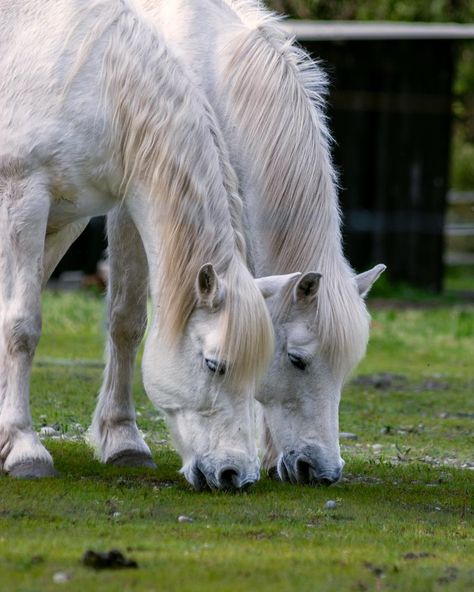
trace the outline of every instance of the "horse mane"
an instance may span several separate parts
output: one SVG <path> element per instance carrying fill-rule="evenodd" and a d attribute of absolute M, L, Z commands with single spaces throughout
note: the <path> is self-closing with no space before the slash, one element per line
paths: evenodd
<path fill-rule="evenodd" d="M 224 141 L 214 113 L 204 96 L 191 82 L 183 68 L 166 47 L 158 30 L 141 16 L 129 0 L 104 1 L 98 0 L 93 5 L 97 17 L 97 6 L 105 13 L 105 25 L 95 25 L 105 49 L 100 75 L 103 92 L 103 109 L 111 113 L 112 129 L 110 151 L 115 154 L 123 171 L 122 194 L 124 199 L 129 189 L 144 191 L 150 200 L 154 200 L 153 219 L 160 237 L 160 252 L 156 254 L 161 278 L 159 293 L 159 317 L 160 329 L 171 345 L 175 345 L 184 332 L 186 324 L 197 302 L 195 284 L 199 268 L 209 261 L 224 279 L 226 290 L 223 315 L 221 357 L 232 361 L 230 378 L 241 384 L 255 380 L 266 370 L 272 354 L 273 344 L 272 325 L 262 297 L 245 265 L 246 248 L 242 230 L 242 202 L 238 194 L 238 180 L 232 168 Z M 92 45 L 89 41 L 86 45 L 89 52 Z"/>
<path fill-rule="evenodd" d="M 250 174 L 256 195 L 256 214 L 259 220 L 258 227 L 264 229 L 258 238 L 267 243 L 266 251 L 272 274 L 314 270 L 323 274 L 319 291 L 315 323 L 318 334 L 335 367 L 344 374 L 344 367 L 351 366 L 363 356 L 368 338 L 368 314 L 365 306 L 358 294 L 353 271 L 342 253 L 341 218 L 337 193 L 337 179 L 330 152 L 332 142 L 325 113 L 325 97 L 327 93 L 327 79 L 320 67 L 286 33 L 279 25 L 279 19 L 252 0 L 222 0 L 233 11 L 241 22 L 226 33 L 220 58 L 224 105 L 221 116 L 230 133 L 239 133 L 239 155 L 247 156 L 245 171 Z"/>

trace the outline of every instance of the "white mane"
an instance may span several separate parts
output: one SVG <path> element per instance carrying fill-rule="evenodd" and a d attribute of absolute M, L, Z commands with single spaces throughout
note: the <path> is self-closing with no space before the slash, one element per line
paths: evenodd
<path fill-rule="evenodd" d="M 112 125 L 111 149 L 115 151 L 123 173 L 122 189 L 124 193 L 131 188 L 143 190 L 156 202 L 156 226 L 161 238 L 160 269 L 164 279 L 160 288 L 160 323 L 162 331 L 173 343 L 179 338 L 196 303 L 195 281 L 200 267 L 210 261 L 226 283 L 222 355 L 232 359 L 236 377 L 241 382 L 253 379 L 264 372 L 272 350 L 272 328 L 263 300 L 245 266 L 246 253 L 242 230 L 242 203 L 237 191 L 238 186 L 215 115 L 204 96 L 190 82 L 185 71 L 163 43 L 160 32 L 138 14 L 129 0 L 112 1 L 98 0 L 93 7 L 101 17 L 88 39 L 73 71 L 77 73 L 94 44 L 103 43 L 105 47 L 104 60 L 101 72 L 104 108 L 111 111 Z"/>
<path fill-rule="evenodd" d="M 239 143 L 247 157 L 258 202 L 259 227 L 264 229 L 260 239 L 268 242 L 265 250 L 274 270 L 280 273 L 314 270 L 323 273 L 315 322 L 323 346 L 342 373 L 363 355 L 368 337 L 368 313 L 357 292 L 354 274 L 342 252 L 341 225 L 337 194 L 337 181 L 330 153 L 331 137 L 327 127 L 324 109 L 327 86 L 326 77 L 317 64 L 282 31 L 277 18 L 251 0 L 223 0 L 239 17 L 241 27 L 235 27 L 227 37 L 221 61 L 222 72 L 220 78 L 224 81 L 226 102 L 222 120 L 239 134 Z"/>

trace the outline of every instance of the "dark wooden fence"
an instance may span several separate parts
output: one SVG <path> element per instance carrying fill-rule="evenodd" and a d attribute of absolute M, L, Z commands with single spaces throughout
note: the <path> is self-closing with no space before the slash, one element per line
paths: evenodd
<path fill-rule="evenodd" d="M 330 124 L 337 142 L 334 152 L 335 161 L 340 172 L 340 194 L 344 217 L 344 234 L 346 253 L 356 270 L 362 270 L 377 262 L 387 263 L 389 278 L 436 291 L 442 289 L 444 236 L 444 218 L 449 180 L 452 86 L 456 55 L 456 39 L 474 38 L 474 27 L 452 26 L 365 24 L 322 25 L 317 23 L 290 23 L 289 27 L 313 56 L 321 59 L 332 80 L 329 104 Z"/>

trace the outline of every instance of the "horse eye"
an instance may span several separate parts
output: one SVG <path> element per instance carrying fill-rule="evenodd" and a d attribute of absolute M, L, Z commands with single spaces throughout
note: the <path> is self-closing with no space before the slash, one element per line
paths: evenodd
<path fill-rule="evenodd" d="M 224 375 L 226 370 L 225 364 L 221 361 L 220 363 L 216 360 L 205 358 L 205 362 L 207 367 L 212 373 L 216 373 L 219 375 Z"/>
<path fill-rule="evenodd" d="M 307 363 L 304 359 L 300 357 L 293 354 L 288 353 L 288 357 L 293 366 L 301 370 L 305 370 L 308 364 Z"/>

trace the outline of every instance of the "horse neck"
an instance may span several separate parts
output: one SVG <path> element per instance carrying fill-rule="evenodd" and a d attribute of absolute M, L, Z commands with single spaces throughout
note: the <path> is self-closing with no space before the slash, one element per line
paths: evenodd
<path fill-rule="evenodd" d="M 286 39 L 266 14 L 261 25 L 253 12 L 243 22 L 239 30 L 234 27 L 221 37 L 221 60 L 217 81 L 222 123 L 227 137 L 234 136 L 234 141 L 229 141 L 240 179 L 245 185 L 244 197 L 251 212 L 264 250 L 266 271 L 270 273 L 286 273 L 318 267 L 347 267 L 341 248 L 340 218 L 336 187 L 336 180 L 330 154 L 330 138 L 323 109 L 323 98 L 326 88 L 324 75 L 300 50 L 287 44 Z M 251 28 L 247 22 L 255 23 L 256 28 Z M 229 2 L 238 5 L 250 3 Z"/>

